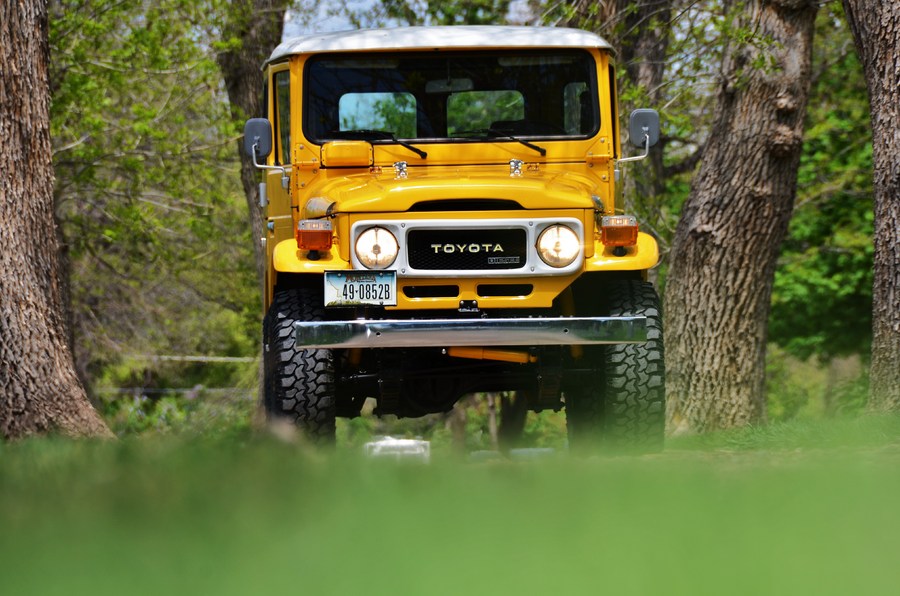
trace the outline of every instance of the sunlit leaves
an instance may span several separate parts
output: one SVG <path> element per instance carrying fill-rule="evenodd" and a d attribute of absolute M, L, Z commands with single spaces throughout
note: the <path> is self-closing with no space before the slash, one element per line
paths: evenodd
<path fill-rule="evenodd" d="M 833 3 L 826 6 L 819 15 L 814 63 L 815 73 L 808 111 L 805 143 L 798 179 L 797 204 L 776 274 L 770 323 L 770 338 L 801 358 L 813 355 L 827 358 L 850 353 L 867 353 L 871 338 L 873 231 L 872 198 L 872 152 L 865 82 L 839 5 Z"/>
<path fill-rule="evenodd" d="M 55 0 L 51 2 L 51 114 L 56 180 L 55 200 L 72 271 L 72 296 L 77 348 L 82 365 L 90 368 L 123 352 L 180 351 L 190 353 L 203 349 L 202 335 L 186 333 L 192 322 L 225 307 L 254 321 L 257 315 L 252 252 L 233 142 L 236 136 L 212 47 L 222 8 L 217 0 Z"/>
<path fill-rule="evenodd" d="M 462 0 L 443 1 L 421 0 L 380 0 L 366 5 L 365 9 L 357 10 L 349 6 L 336 10 L 357 27 L 369 27 L 407 25 L 480 25 L 503 24 L 512 0 Z"/>

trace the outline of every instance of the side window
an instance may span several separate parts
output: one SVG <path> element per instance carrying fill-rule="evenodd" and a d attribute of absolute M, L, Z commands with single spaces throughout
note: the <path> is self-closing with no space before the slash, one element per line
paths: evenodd
<path fill-rule="evenodd" d="M 447 104 L 447 128 L 449 134 L 465 131 L 492 128 L 507 128 L 513 123 L 523 121 L 525 117 L 525 103 L 523 95 L 519 92 L 514 90 L 495 90 L 493 91 L 469 91 L 454 93 L 449 96 Z"/>
<path fill-rule="evenodd" d="M 290 154 L 290 75 L 289 71 L 279 71 L 274 76 L 276 124 L 277 128 L 276 138 L 278 145 L 276 152 L 277 159 L 279 164 L 290 164 L 291 159 Z"/>
<path fill-rule="evenodd" d="M 611 120 L 613 139 L 617 139 L 617 128 L 618 124 L 617 101 L 616 74 L 615 67 L 610 63 L 609 70 L 609 79 L 610 99 L 612 119 Z M 614 142 L 612 145 L 614 153 L 614 157 L 618 157 L 616 154 L 618 150 L 618 143 Z"/>

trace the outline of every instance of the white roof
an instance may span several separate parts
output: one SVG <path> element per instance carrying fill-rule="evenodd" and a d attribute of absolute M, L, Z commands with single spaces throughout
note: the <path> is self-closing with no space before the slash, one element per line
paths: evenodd
<path fill-rule="evenodd" d="M 379 29 L 366 29 L 299 36 L 283 41 L 273 52 L 267 62 L 272 62 L 290 55 L 315 52 L 426 49 L 497 47 L 507 47 L 524 48 L 528 47 L 581 48 L 587 47 L 611 49 L 610 44 L 598 35 L 582 30 L 567 28 L 516 26 L 419 26 Z"/>

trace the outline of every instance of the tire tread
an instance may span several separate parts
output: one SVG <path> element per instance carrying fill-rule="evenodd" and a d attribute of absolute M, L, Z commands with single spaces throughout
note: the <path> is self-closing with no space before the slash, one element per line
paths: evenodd
<path fill-rule="evenodd" d="M 264 337 L 265 381 L 264 407 L 269 418 L 289 418 L 313 441 L 321 443 L 333 443 L 335 434 L 335 383 L 334 356 L 332 350 L 322 349 L 300 349 L 295 346 L 293 325 L 295 321 L 324 321 L 324 309 L 317 293 L 305 288 L 299 288 L 277 292 L 263 324 Z"/>

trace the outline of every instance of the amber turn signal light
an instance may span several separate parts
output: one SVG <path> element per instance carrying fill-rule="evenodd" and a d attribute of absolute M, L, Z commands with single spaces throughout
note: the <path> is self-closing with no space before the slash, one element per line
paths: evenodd
<path fill-rule="evenodd" d="M 324 220 L 307 219 L 299 221 L 296 233 L 296 237 L 298 249 L 316 251 L 330 250 L 332 246 L 332 223 L 328 220 Z"/>
<path fill-rule="evenodd" d="M 601 240 L 604 245 L 612 247 L 627 246 L 634 246 L 637 242 L 639 227 L 635 216 L 625 215 L 617 215 L 615 216 L 603 216 L 601 222 Z"/>

